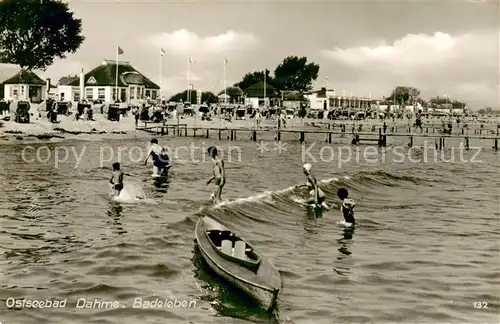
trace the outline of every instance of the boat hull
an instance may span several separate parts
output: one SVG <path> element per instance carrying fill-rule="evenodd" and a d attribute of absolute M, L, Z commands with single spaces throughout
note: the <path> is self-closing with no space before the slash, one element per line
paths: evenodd
<path fill-rule="evenodd" d="M 218 275 L 256 301 L 258 305 L 266 310 L 271 310 L 275 307 L 279 292 L 281 288 L 281 276 L 278 271 L 270 262 L 266 257 L 262 256 L 262 260 L 258 271 L 254 272 L 236 263 L 230 261 L 219 255 L 206 236 L 205 231 L 219 225 L 220 227 L 225 228 L 208 217 L 204 217 L 198 221 L 196 228 L 196 239 L 201 255 L 209 267 Z"/>

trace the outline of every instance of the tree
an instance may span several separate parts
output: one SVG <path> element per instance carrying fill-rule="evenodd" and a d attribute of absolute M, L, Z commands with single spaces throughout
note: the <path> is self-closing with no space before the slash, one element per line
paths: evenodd
<path fill-rule="evenodd" d="M 437 108 L 448 109 L 463 109 L 466 107 L 466 103 L 460 101 L 454 100 L 449 99 L 451 98 L 445 97 L 438 97 L 440 96 L 433 98 L 430 99 L 430 103 L 433 107 Z"/>
<path fill-rule="evenodd" d="M 176 102 L 183 102 L 188 101 L 189 103 L 189 99 L 187 98 L 187 94 L 188 90 L 184 90 L 184 91 L 178 93 L 170 97 L 169 101 Z M 201 102 L 204 103 L 211 104 L 209 103 L 214 103 L 218 100 L 217 99 L 216 95 L 211 92 L 202 92 Z M 190 93 L 190 102 L 194 105 L 197 101 L 197 91 L 195 90 L 191 90 Z"/>
<path fill-rule="evenodd" d="M 244 93 L 242 89 L 236 86 L 232 86 L 234 87 L 229 87 L 224 90 L 220 91 L 219 95 L 226 93 L 230 98 L 238 98 L 244 95 Z"/>
<path fill-rule="evenodd" d="M 405 105 L 404 104 L 409 102 L 411 103 L 416 102 L 420 95 L 420 91 L 417 89 L 413 87 L 405 86 L 398 86 L 394 88 L 389 97 L 386 98 L 386 100 L 391 101 L 395 104 L 397 103 L 401 105 Z M 395 98 L 395 103 L 394 101 Z"/>
<path fill-rule="evenodd" d="M 224 94 L 225 93 L 227 94 L 228 98 L 227 102 L 230 103 L 239 103 L 244 96 L 244 91 L 240 88 L 236 86 L 226 87 L 225 91 L 223 90 L 219 92 L 219 96 Z"/>
<path fill-rule="evenodd" d="M 206 92 L 202 92 L 202 103 L 210 104 L 218 102 L 217 101 L 217 96 L 213 93 L 208 91 Z"/>
<path fill-rule="evenodd" d="M 191 101 L 187 96 L 188 89 L 178 93 L 170 97 L 169 101 L 176 102 L 185 102 L 187 101 L 192 103 L 196 103 L 197 95 L 195 90 L 191 90 L 190 93 L 190 97 Z"/>
<path fill-rule="evenodd" d="M 67 53 L 75 53 L 85 39 L 82 33 L 82 20 L 74 18 L 73 13 L 69 11 L 68 4 L 58 0 L 1 0 L 0 5 L 0 61 L 7 63 L 19 65 L 22 70 L 44 69 L 53 64 L 55 58 L 65 58 Z"/>
<path fill-rule="evenodd" d="M 234 84 L 235 87 L 239 87 L 240 89 L 244 90 L 251 86 L 264 81 L 264 72 L 262 71 L 257 71 L 250 73 L 246 73 L 243 78 L 239 83 Z M 270 76 L 270 71 L 266 69 L 266 83 L 271 85 L 274 86 L 276 85 L 274 78 Z"/>
<path fill-rule="evenodd" d="M 319 71 L 319 65 L 312 62 L 307 64 L 307 58 L 305 57 L 289 56 L 284 59 L 282 63 L 277 66 L 274 72 L 277 88 L 283 90 L 305 92 L 312 89 L 312 81 L 317 79 Z"/>

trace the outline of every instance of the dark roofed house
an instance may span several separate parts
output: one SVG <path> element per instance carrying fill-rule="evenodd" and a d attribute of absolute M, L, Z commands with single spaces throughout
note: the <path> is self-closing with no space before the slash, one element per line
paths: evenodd
<path fill-rule="evenodd" d="M 61 85 L 71 85 L 71 83 L 72 83 L 79 80 L 79 76 L 78 75 L 74 75 L 74 76 L 61 77 L 59 80 L 58 84 Z"/>
<path fill-rule="evenodd" d="M 302 103 L 305 99 L 303 95 L 300 92 L 296 91 L 283 91 L 282 94 L 282 98 L 283 100 L 282 105 L 284 108 L 296 110 L 300 108 Z"/>
<path fill-rule="evenodd" d="M 134 104 L 139 100 L 147 98 L 156 99 L 159 94 L 160 87 L 152 81 L 135 69 L 130 63 L 121 61 L 117 62 L 112 60 L 104 60 L 102 64 L 89 71 L 83 76 L 84 82 L 84 99 L 89 101 L 98 100 L 105 102 L 113 102 L 117 100 Z M 60 78 L 59 90 L 60 100 L 73 101 L 80 101 L 80 77 L 73 78 L 69 79 Z M 118 68 L 118 80 L 116 80 L 116 74 Z M 62 84 L 61 81 L 68 82 L 68 84 Z M 116 91 L 116 90 L 118 90 L 118 97 Z M 61 96 L 65 97 L 63 100 Z"/>
<path fill-rule="evenodd" d="M 47 92 L 47 87 L 46 82 L 33 72 L 19 69 L 17 73 L 2 82 L 3 90 L 4 94 L 3 98 L 7 101 L 14 100 L 26 100 L 34 103 L 38 103 L 45 99 Z"/>
<path fill-rule="evenodd" d="M 254 107 L 258 107 L 263 106 L 267 107 L 270 106 L 270 98 L 277 98 L 279 94 L 278 90 L 274 87 L 262 81 L 249 87 L 244 90 L 246 97 L 245 104 Z"/>

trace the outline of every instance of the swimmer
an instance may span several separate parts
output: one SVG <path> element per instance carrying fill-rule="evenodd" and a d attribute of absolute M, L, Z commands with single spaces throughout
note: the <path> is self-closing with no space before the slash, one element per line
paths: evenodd
<path fill-rule="evenodd" d="M 343 188 L 340 188 L 337 193 L 337 196 L 342 200 L 341 211 L 344 217 L 345 222 L 354 225 L 355 223 L 354 212 L 353 210 L 355 206 L 355 204 L 354 200 L 350 199 L 348 199 L 348 193 L 347 189 Z"/>
<path fill-rule="evenodd" d="M 110 184 L 112 185 L 112 195 L 115 196 L 119 196 L 120 193 L 124 186 L 123 185 L 123 178 L 124 174 L 123 173 L 120 169 L 120 163 L 116 162 L 113 165 L 113 171 L 112 176 L 110 180 Z"/>
<path fill-rule="evenodd" d="M 153 161 L 153 176 L 161 176 L 170 165 L 169 157 L 166 153 L 164 148 L 159 145 L 157 139 L 151 139 L 151 145 L 150 150 L 145 160 L 144 164 L 146 164 L 150 156 L 152 157 Z"/>
<path fill-rule="evenodd" d="M 311 198 L 307 202 L 308 205 L 314 203 L 317 205 L 321 205 L 324 209 L 329 210 L 330 208 L 325 201 L 325 195 L 323 191 L 319 188 L 315 176 L 311 173 L 312 165 L 308 163 L 303 165 L 303 171 L 307 178 L 306 186 L 311 189 L 310 194 Z"/>
<path fill-rule="evenodd" d="M 213 146 L 207 149 L 207 153 L 211 158 L 213 162 L 213 176 L 207 183 L 207 185 L 211 183 L 215 179 L 215 185 L 213 194 L 211 196 L 213 203 L 217 203 L 221 201 L 221 197 L 222 189 L 226 182 L 225 171 L 224 166 L 224 162 L 218 155 L 217 148 Z"/>

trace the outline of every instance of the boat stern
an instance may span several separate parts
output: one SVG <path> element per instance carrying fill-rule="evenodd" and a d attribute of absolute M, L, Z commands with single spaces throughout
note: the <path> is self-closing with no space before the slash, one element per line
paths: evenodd
<path fill-rule="evenodd" d="M 272 298 L 267 310 L 267 311 L 271 311 L 276 307 L 279 294 L 280 290 L 279 288 L 275 288 L 272 293 Z"/>

